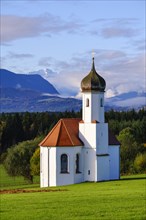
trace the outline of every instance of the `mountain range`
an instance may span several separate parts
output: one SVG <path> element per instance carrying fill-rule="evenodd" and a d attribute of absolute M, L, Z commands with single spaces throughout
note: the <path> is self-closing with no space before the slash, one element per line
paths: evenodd
<path fill-rule="evenodd" d="M 22 89 L 29 90 L 38 91 L 42 93 L 59 94 L 55 87 L 49 82 L 39 75 L 37 74 L 27 75 L 29 74 L 16 74 L 7 70 L 3 69 L 0 69 L 0 77 L 1 81 L 0 86 L 2 88 L 12 88 L 21 90 Z"/>
<path fill-rule="evenodd" d="M 28 74 L 16 74 L 7 70 L 3 69 L 0 69 L 0 89 L 1 93 L 0 98 L 0 112 L 23 112 L 27 111 L 31 112 L 54 111 L 69 111 L 73 109 L 76 111 L 79 111 L 81 107 L 81 100 L 76 99 L 72 98 L 63 98 L 59 96 L 59 93 L 55 87 L 41 76 L 37 74 L 30 75 Z"/>
<path fill-rule="evenodd" d="M 26 111 L 33 112 L 54 111 L 52 112 L 61 111 L 72 111 L 70 110 L 79 111 L 82 105 L 81 100 L 73 98 L 65 98 L 61 97 L 61 96 L 57 90 L 48 80 L 44 79 L 46 72 L 40 71 L 34 72 L 30 74 L 17 74 L 5 69 L 0 69 L 0 88 L 1 92 L 0 97 L 0 105 L 1 107 L 0 112 L 24 112 Z M 111 108 L 117 110 L 127 110 L 130 108 L 134 108 L 138 109 L 144 106 L 145 93 L 139 93 L 134 91 L 132 92 L 126 93 L 109 98 L 105 100 L 105 110 L 110 110 Z"/>

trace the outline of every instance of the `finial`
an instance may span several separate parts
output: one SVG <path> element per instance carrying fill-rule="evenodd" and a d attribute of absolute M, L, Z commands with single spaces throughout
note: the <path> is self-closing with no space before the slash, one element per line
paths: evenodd
<path fill-rule="evenodd" d="M 93 59 L 92 66 L 92 70 L 95 70 L 94 61 L 94 57 L 95 53 L 93 49 L 92 54 L 92 61 Z"/>
<path fill-rule="evenodd" d="M 92 50 L 92 58 L 94 61 L 94 57 L 95 53 L 94 50 Z"/>

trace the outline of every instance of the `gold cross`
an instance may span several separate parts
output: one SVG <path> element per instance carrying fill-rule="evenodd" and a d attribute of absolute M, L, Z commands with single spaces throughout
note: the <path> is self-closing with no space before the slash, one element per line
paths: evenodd
<path fill-rule="evenodd" d="M 92 50 L 92 58 L 94 58 L 95 54 L 94 50 Z"/>

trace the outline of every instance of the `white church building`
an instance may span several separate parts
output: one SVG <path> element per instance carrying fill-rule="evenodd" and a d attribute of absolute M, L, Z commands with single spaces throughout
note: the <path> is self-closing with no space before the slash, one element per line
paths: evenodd
<path fill-rule="evenodd" d="M 104 114 L 104 95 L 106 83 L 104 79 L 96 72 L 93 58 L 92 68 L 88 75 L 81 81 L 82 99 L 82 119 L 75 118 L 61 119 L 58 122 L 40 144 L 40 187 L 57 186 L 72 184 L 89 181 L 94 181 L 92 182 L 115 180 L 120 178 L 120 144 L 109 129 L 107 123 L 105 123 Z"/>

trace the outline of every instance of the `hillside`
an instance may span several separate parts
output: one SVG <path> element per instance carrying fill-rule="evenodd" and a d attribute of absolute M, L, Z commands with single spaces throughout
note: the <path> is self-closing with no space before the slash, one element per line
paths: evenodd
<path fill-rule="evenodd" d="M 55 94 L 59 94 L 59 93 L 54 86 L 42 77 L 41 76 L 36 74 L 32 75 L 24 74 L 16 74 L 7 70 L 3 69 L 0 69 L 0 80 L 1 78 L 0 84 L 0 88 L 5 89 L 10 88 L 17 89 L 17 92 L 21 91 L 21 89 L 26 90 L 30 90 L 39 92 L 44 93 Z"/>
<path fill-rule="evenodd" d="M 73 109 L 78 112 L 81 108 L 81 100 L 74 99 L 72 98 L 62 98 L 58 96 L 51 96 L 43 94 L 37 91 L 31 90 L 8 88 L 7 89 L 3 88 L 2 90 L 1 88 L 1 96 L 0 100 L 1 106 L 1 112 L 26 112 L 24 111 L 33 112 L 37 112 L 50 111 L 54 112 L 59 111 L 69 111 Z"/>

